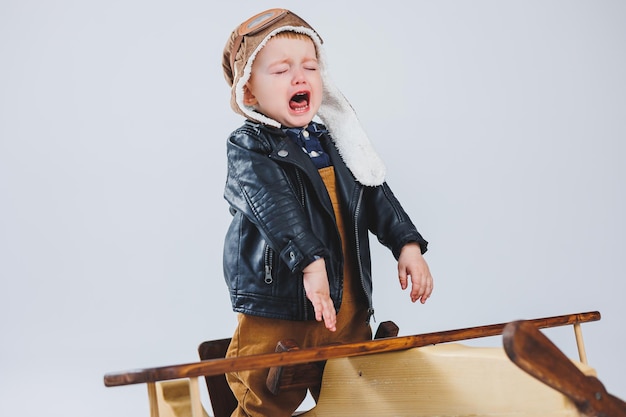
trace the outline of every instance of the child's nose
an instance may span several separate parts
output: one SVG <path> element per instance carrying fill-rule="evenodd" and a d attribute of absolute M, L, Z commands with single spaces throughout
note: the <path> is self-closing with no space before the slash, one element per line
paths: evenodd
<path fill-rule="evenodd" d="M 295 68 L 297 69 L 294 69 L 293 79 L 293 83 L 296 84 L 306 82 L 306 78 L 304 69 L 300 68 Z"/>

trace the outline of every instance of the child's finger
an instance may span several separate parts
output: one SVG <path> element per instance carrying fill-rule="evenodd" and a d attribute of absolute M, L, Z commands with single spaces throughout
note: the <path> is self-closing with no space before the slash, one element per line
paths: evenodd
<path fill-rule="evenodd" d="M 421 279 L 412 280 L 412 285 L 411 298 L 413 302 L 420 301 L 423 305 L 431 295 L 433 290 L 432 277 L 429 275 L 425 276 L 422 276 Z"/>
<path fill-rule="evenodd" d="M 333 313 L 332 317 L 324 317 L 324 320 L 325 326 L 328 330 L 332 331 L 336 331 L 336 318 L 334 314 Z"/>
<path fill-rule="evenodd" d="M 400 285 L 402 290 L 405 290 L 408 286 L 408 278 L 405 272 L 401 271 L 400 270 L 398 276 Z"/>
<path fill-rule="evenodd" d="M 336 331 L 336 315 L 335 311 L 334 306 L 330 298 L 326 304 L 325 302 L 325 307 L 323 312 L 323 316 L 324 322 L 326 328 L 332 331 Z"/>
<path fill-rule="evenodd" d="M 326 328 L 332 331 L 336 331 L 336 315 L 332 301 L 329 297 L 327 301 L 319 300 L 315 301 L 317 302 L 312 302 L 314 309 L 316 321 L 320 322 L 323 321 Z"/>
<path fill-rule="evenodd" d="M 321 322 L 323 319 L 323 313 L 321 303 L 315 303 L 314 306 L 315 315 L 316 321 Z"/>

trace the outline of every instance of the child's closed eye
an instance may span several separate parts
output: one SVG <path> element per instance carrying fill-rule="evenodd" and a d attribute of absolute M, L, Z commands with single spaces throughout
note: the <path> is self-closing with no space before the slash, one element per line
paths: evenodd
<path fill-rule="evenodd" d="M 278 65 L 275 65 L 269 68 L 271 74 L 283 74 L 289 71 L 290 67 L 288 64 L 282 64 Z"/>
<path fill-rule="evenodd" d="M 310 70 L 315 71 L 319 69 L 319 65 L 317 61 L 313 60 L 307 60 L 307 61 L 303 63 L 303 68 L 306 70 Z"/>

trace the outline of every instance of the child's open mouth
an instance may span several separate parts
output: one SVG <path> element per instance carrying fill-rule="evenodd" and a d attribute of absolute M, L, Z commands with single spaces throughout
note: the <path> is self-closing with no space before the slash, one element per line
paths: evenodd
<path fill-rule="evenodd" d="M 302 111 L 307 109 L 309 105 L 309 92 L 297 92 L 290 100 L 289 105 L 292 110 L 298 111 Z"/>

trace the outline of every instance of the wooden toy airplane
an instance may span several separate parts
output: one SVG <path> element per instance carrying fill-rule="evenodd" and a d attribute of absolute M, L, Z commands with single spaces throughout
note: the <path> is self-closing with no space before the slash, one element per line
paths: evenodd
<path fill-rule="evenodd" d="M 287 341 L 280 341 L 277 353 L 224 359 L 223 355 L 228 344 L 228 338 L 200 344 L 200 362 L 108 374 L 103 378 L 106 386 L 147 383 L 151 417 L 209 417 L 200 400 L 199 379 L 205 377 L 214 417 L 227 417 L 237 404 L 225 381 L 224 373 L 249 369 L 269 369 L 268 388 L 274 392 L 296 386 L 321 386 L 317 404 L 310 410 L 299 414 L 300 417 L 356 416 L 361 417 L 402 416 L 421 417 L 444 416 L 479 416 L 562 417 L 571 416 L 626 417 L 626 403 L 606 391 L 587 362 L 580 324 L 601 319 L 597 311 L 409 336 L 397 337 L 397 327 L 390 322 L 382 323 L 374 341 L 301 349 Z M 580 361 L 570 360 L 541 333 L 538 329 L 573 324 Z M 466 340 L 503 334 L 503 347 L 469 347 L 456 342 Z"/>

